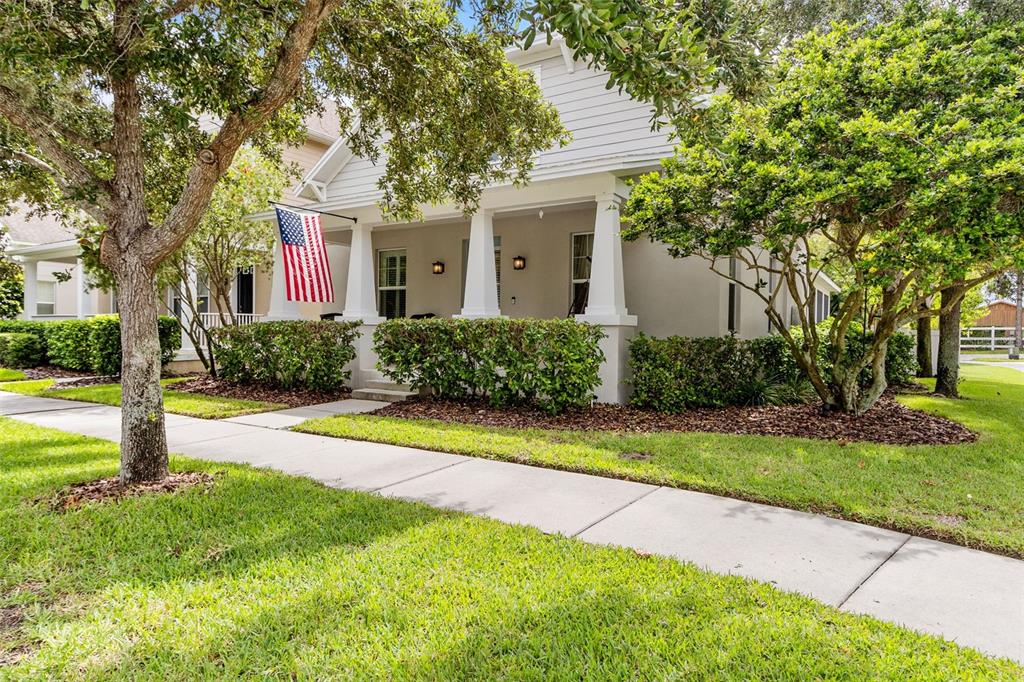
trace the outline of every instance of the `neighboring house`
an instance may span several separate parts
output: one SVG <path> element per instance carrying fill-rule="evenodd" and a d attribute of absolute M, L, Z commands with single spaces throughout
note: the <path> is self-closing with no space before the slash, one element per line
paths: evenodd
<path fill-rule="evenodd" d="M 353 385 L 359 388 L 382 381 L 369 342 L 373 327 L 386 318 L 419 315 L 456 316 L 475 318 L 495 316 L 557 318 L 571 316 L 603 327 L 607 335 L 599 401 L 622 402 L 626 397 L 626 343 L 637 331 L 653 335 L 721 336 L 732 332 L 746 339 L 770 332 L 763 304 L 757 296 L 713 273 L 701 259 L 673 259 L 663 246 L 643 240 L 624 244 L 620 238 L 620 206 L 629 193 L 628 180 L 658 167 L 674 150 L 667 131 L 651 131 L 651 108 L 605 87 L 608 76 L 573 60 L 563 43 L 509 51 L 508 58 L 534 74 L 546 98 L 557 107 L 564 125 L 573 133 L 571 144 L 539 153 L 528 187 L 497 186 L 485 189 L 478 212 L 468 220 L 456 205 L 426 207 L 420 223 L 385 223 L 377 206 L 383 163 L 354 156 L 342 137 L 306 176 L 300 192 L 320 215 L 330 247 L 336 305 L 302 306 L 286 301 L 281 268 L 274 269 L 269 316 L 276 319 L 310 318 L 323 313 L 338 313 L 340 319 L 362 320 L 366 325 L 353 371 Z M 822 276 L 817 294 L 819 319 L 827 315 L 829 298 L 838 288 Z M 797 315 L 785 295 L 778 308 L 792 321 Z M 356 224 L 330 213 L 356 217 Z M 280 244 L 274 258 L 280 263 Z"/>
<path fill-rule="evenodd" d="M 22 265 L 25 272 L 25 308 L 22 316 L 27 319 L 65 319 L 117 312 L 116 293 L 87 289 L 79 257 L 81 249 L 72 232 L 53 216 L 28 216 L 26 208 L 15 206 L 7 217 L 0 217 L 0 221 L 9 228 L 11 236 L 10 252 Z M 303 173 L 308 172 L 338 139 L 338 122 L 336 112 L 330 108 L 323 116 L 307 121 L 307 139 L 303 145 L 282 149 L 282 161 L 287 164 L 296 164 Z M 271 273 L 256 269 L 238 273 L 233 296 L 233 307 L 248 322 L 266 317 L 270 302 Z M 208 296 L 208 290 L 200 279 L 193 288 L 199 292 L 200 302 L 211 326 L 218 324 L 219 316 L 202 299 Z M 292 204 L 308 203 L 308 199 L 299 196 L 297 185 L 285 193 L 282 201 Z M 181 311 L 172 293 L 167 292 L 167 312 Z M 195 356 L 186 339 L 179 359 L 189 360 Z M 67 273 L 71 278 L 64 282 L 57 281 L 64 278 L 61 273 Z M 206 122 L 206 127 L 215 127 L 214 123 Z"/>
<path fill-rule="evenodd" d="M 974 322 L 973 327 L 992 327 L 1003 328 L 1014 327 L 1016 323 L 1016 305 L 1013 301 L 1007 300 L 997 300 L 978 309 L 981 310 L 988 310 L 983 315 Z"/>

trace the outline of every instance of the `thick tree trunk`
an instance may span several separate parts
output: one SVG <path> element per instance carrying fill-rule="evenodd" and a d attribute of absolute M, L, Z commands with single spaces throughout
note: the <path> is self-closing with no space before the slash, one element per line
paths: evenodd
<path fill-rule="evenodd" d="M 920 317 L 916 323 L 916 349 L 917 369 L 916 376 L 920 378 L 929 378 L 934 376 L 934 372 L 932 362 L 932 342 L 931 317 Z"/>
<path fill-rule="evenodd" d="M 939 317 L 939 344 L 935 391 L 940 394 L 953 398 L 958 398 L 960 336 L 961 303 L 963 296 L 963 287 L 951 286 L 942 290 L 940 299 L 942 312 Z"/>
<path fill-rule="evenodd" d="M 160 480 L 168 476 L 168 459 L 161 385 L 160 347 L 157 324 L 158 304 L 152 273 L 137 259 L 125 258 L 117 275 L 118 294 L 121 325 L 122 357 L 122 431 L 120 480 L 123 485 Z"/>

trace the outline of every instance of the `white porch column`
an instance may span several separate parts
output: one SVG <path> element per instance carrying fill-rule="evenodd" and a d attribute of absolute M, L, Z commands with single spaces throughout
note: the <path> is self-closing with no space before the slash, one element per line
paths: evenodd
<path fill-rule="evenodd" d="M 349 264 L 347 278 L 345 303 L 342 315 L 345 320 L 361 320 L 367 324 L 376 324 L 384 320 L 378 315 L 375 282 L 374 256 L 372 238 L 372 226 L 357 224 L 352 227 L 351 244 L 349 252 Z"/>
<path fill-rule="evenodd" d="M 366 388 L 371 381 L 379 381 L 382 375 L 376 367 L 377 357 L 373 347 L 373 336 L 377 325 L 385 320 L 378 314 L 376 288 L 376 275 L 371 225 L 355 223 L 352 227 L 344 307 L 342 314 L 344 320 L 361 320 L 360 335 L 355 341 L 356 357 L 348 367 L 351 374 L 350 382 L 353 389 Z"/>
<path fill-rule="evenodd" d="M 636 325 L 636 317 L 629 315 L 626 308 L 623 270 L 622 243 L 620 232 L 620 207 L 622 198 L 617 195 L 597 196 L 597 204 L 588 303 L 583 316 L 590 322 L 602 324 L 617 324 Z"/>
<path fill-rule="evenodd" d="M 472 217 L 469 244 L 464 296 L 464 304 L 458 317 L 471 319 L 480 318 L 497 317 L 501 315 L 499 306 L 495 262 L 493 223 L 493 211 L 482 210 Z"/>
<path fill-rule="evenodd" d="M 300 319 L 297 302 L 287 300 L 285 278 L 280 233 L 275 234 L 271 292 L 267 319 L 272 320 L 295 320 Z"/>
<path fill-rule="evenodd" d="M 181 348 L 178 355 L 184 359 L 197 359 L 196 350 L 190 337 L 186 333 L 183 328 L 181 331 Z M 186 273 L 188 280 L 185 288 L 189 291 L 195 300 L 190 303 L 197 304 L 199 279 L 198 272 L 194 266 L 188 266 Z M 180 305 L 180 315 L 185 326 L 189 325 L 192 314 L 188 304 L 183 300 Z"/>
<path fill-rule="evenodd" d="M 32 319 L 37 313 L 37 283 L 38 279 L 37 262 L 33 260 L 23 260 L 22 264 L 24 276 L 23 299 L 23 308 L 22 319 Z"/>
<path fill-rule="evenodd" d="M 75 278 L 76 284 L 77 318 L 83 319 L 92 315 L 92 298 L 91 293 L 88 287 L 84 262 L 79 257 L 76 261 L 76 269 Z"/>
<path fill-rule="evenodd" d="M 597 202 L 588 301 L 584 314 L 577 317 L 580 321 L 601 326 L 606 336 L 599 344 L 606 358 L 600 370 L 601 385 L 597 388 L 596 397 L 599 402 L 625 403 L 629 395 L 625 383 L 628 373 L 628 341 L 633 336 L 637 323 L 636 316 L 628 314 L 625 301 L 622 247 L 620 231 L 620 206 L 623 198 L 615 194 L 596 196 Z"/>

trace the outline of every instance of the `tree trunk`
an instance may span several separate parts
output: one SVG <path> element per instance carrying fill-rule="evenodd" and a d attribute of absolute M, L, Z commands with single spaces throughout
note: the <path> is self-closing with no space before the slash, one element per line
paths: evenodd
<path fill-rule="evenodd" d="M 941 291 L 940 305 L 943 312 L 939 315 L 939 340 L 936 392 L 951 398 L 959 397 L 958 387 L 959 377 L 960 329 L 961 306 L 964 290 L 959 286 L 950 286 Z"/>
<path fill-rule="evenodd" d="M 931 317 L 922 317 L 917 319 L 916 328 L 916 334 L 917 340 L 916 349 L 917 369 L 916 376 L 920 378 L 929 378 L 934 376 L 932 361 L 932 348 Z"/>
<path fill-rule="evenodd" d="M 120 481 L 122 485 L 161 480 L 168 475 L 168 457 L 162 396 L 160 350 L 157 322 L 158 316 L 158 304 L 153 277 L 141 261 L 130 257 L 124 258 L 116 275 L 121 326 L 122 356 L 122 429 Z"/>

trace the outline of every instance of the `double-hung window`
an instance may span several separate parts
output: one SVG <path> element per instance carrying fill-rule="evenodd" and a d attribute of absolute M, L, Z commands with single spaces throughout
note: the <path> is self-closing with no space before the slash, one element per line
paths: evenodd
<path fill-rule="evenodd" d="M 570 315 L 584 314 L 588 302 L 594 240 L 594 232 L 572 234 L 570 272 Z"/>
<path fill-rule="evenodd" d="M 378 302 L 379 314 L 388 319 L 406 317 L 407 258 L 405 249 L 378 250 Z"/>
<path fill-rule="evenodd" d="M 55 315 L 55 291 L 56 283 L 53 281 L 37 281 L 37 292 L 36 315 Z"/>

